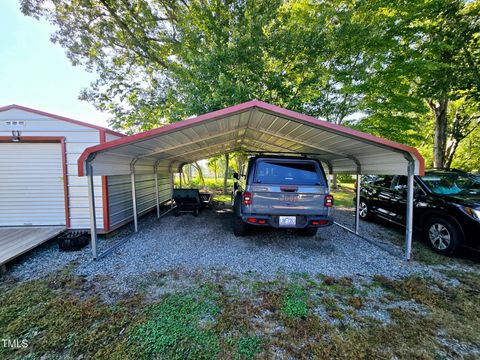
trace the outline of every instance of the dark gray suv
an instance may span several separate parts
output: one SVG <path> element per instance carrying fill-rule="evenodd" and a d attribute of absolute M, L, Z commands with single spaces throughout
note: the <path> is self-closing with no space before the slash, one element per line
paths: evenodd
<path fill-rule="evenodd" d="M 330 209 L 333 205 L 333 196 L 329 194 L 328 185 L 324 171 L 319 161 L 305 157 L 269 156 L 259 155 L 249 159 L 244 187 L 241 183 L 236 182 L 233 195 L 234 217 L 234 234 L 239 237 L 246 234 L 248 230 L 258 226 L 296 229 L 302 236 L 315 236 L 317 228 L 333 225 L 333 220 L 330 214 Z M 241 181 L 243 177 L 234 173 L 234 178 Z"/>

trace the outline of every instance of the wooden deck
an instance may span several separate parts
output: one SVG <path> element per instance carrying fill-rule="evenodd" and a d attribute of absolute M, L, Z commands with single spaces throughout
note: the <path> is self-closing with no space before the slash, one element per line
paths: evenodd
<path fill-rule="evenodd" d="M 0 266 L 32 249 L 62 233 L 65 229 L 65 227 L 51 226 L 45 227 L 0 227 Z"/>

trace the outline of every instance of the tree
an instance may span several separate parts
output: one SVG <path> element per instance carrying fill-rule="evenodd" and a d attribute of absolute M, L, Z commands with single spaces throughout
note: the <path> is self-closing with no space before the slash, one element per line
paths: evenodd
<path fill-rule="evenodd" d="M 454 159 L 452 162 L 452 167 L 461 169 L 465 171 L 471 171 L 480 174 L 480 141 L 477 140 L 480 139 L 480 127 L 477 127 L 468 138 L 467 138 L 462 142 L 462 146 L 459 146 L 458 150 Z"/>
<path fill-rule="evenodd" d="M 215 181 L 216 183 L 218 179 L 219 161 L 219 157 L 217 156 L 215 157 L 213 157 L 208 160 L 208 167 L 214 174 Z"/>
<path fill-rule="evenodd" d="M 335 33 L 350 13 L 344 12 L 337 16 L 341 2 L 324 3 L 275 0 L 269 1 L 244 1 L 238 0 L 212 1 L 118 0 L 51 0 L 52 7 L 43 0 L 22 0 L 22 10 L 26 15 L 46 18 L 58 28 L 52 39 L 64 47 L 72 62 L 98 73 L 99 79 L 80 95 L 101 110 L 109 110 L 114 116 L 110 125 L 132 133 L 253 99 L 258 99 L 316 116 L 321 116 L 338 123 L 355 110 L 356 97 L 351 88 L 361 63 L 357 54 L 350 56 L 348 42 L 340 51 L 338 38 L 352 34 Z"/>
<path fill-rule="evenodd" d="M 205 180 L 203 174 L 203 172 L 201 166 L 197 163 L 199 162 L 194 162 L 190 165 L 195 168 L 200 179 L 203 188 L 204 186 L 205 188 Z"/>
<path fill-rule="evenodd" d="M 476 131 L 463 120 L 471 118 L 453 110 L 459 100 L 469 104 L 465 111 L 479 103 L 480 61 L 480 0 L 426 0 L 406 1 L 376 0 L 274 0 L 270 1 L 248 0 L 115 0 L 22 0 L 22 10 L 26 15 L 48 19 L 58 29 L 51 38 L 65 48 L 72 63 L 96 72 L 100 78 L 80 95 L 98 108 L 113 113 L 111 126 L 132 133 L 253 99 L 257 99 L 319 117 L 338 124 L 345 124 L 404 143 L 421 146 L 427 138 L 433 145 L 432 164 L 437 167 L 446 167 L 455 161 L 455 155 Z M 423 147 L 431 152 L 432 145 Z"/>
<path fill-rule="evenodd" d="M 416 126 L 426 124 L 424 114 L 429 111 L 433 119 L 433 167 L 445 168 L 450 165 L 458 145 L 449 146 L 448 141 L 452 131 L 457 133 L 458 124 L 462 122 L 450 107 L 458 100 L 479 103 L 480 63 L 478 56 L 480 52 L 480 1 L 446 0 L 423 0 L 407 2 L 378 1 L 360 2 L 356 10 L 362 23 L 366 21 L 373 39 L 378 39 L 370 46 L 373 57 L 371 76 L 364 89 L 365 95 L 364 106 L 369 116 L 362 126 L 368 129 L 378 126 L 377 130 L 405 136 L 414 133 Z M 449 115 L 457 117 L 449 119 Z"/>
<path fill-rule="evenodd" d="M 223 191 L 224 194 L 227 194 L 227 186 L 229 170 L 229 155 L 227 152 L 224 156 L 225 162 L 224 176 Z"/>
<path fill-rule="evenodd" d="M 450 113 L 448 117 L 450 120 L 447 126 L 447 141 L 445 153 L 446 156 L 445 161 L 445 167 L 450 168 L 454 158 L 454 156 L 461 142 L 479 128 L 480 124 L 480 104 L 473 102 L 471 99 L 461 98 L 450 104 Z"/>

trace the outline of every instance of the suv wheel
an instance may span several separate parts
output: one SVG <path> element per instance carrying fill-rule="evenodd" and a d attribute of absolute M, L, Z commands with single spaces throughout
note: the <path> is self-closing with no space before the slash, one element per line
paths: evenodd
<path fill-rule="evenodd" d="M 317 228 L 311 227 L 310 228 L 306 228 L 298 229 L 297 232 L 300 236 L 310 237 L 315 236 L 317 232 Z"/>
<path fill-rule="evenodd" d="M 238 216 L 234 216 L 233 232 L 235 236 L 239 237 L 240 236 L 245 236 L 247 233 L 247 224 L 244 222 L 243 222 L 242 218 Z"/>
<path fill-rule="evenodd" d="M 426 238 L 430 247 L 435 251 L 441 254 L 450 256 L 456 253 L 463 243 L 463 235 L 460 228 L 454 221 L 439 217 L 436 217 L 429 220 L 426 227 Z"/>
<path fill-rule="evenodd" d="M 371 212 L 367 202 L 363 199 L 360 199 L 359 210 L 359 215 L 362 220 L 370 220 L 373 218 L 373 214 Z"/>

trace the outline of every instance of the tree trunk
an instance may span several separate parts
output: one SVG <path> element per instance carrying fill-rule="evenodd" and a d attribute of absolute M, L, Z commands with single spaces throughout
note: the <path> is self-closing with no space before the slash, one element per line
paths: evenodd
<path fill-rule="evenodd" d="M 332 188 L 334 189 L 338 189 L 338 187 L 337 174 L 333 174 L 332 177 Z"/>
<path fill-rule="evenodd" d="M 445 162 L 445 167 L 446 169 L 450 169 L 451 165 L 455 155 L 455 153 L 458 147 L 459 144 L 460 143 L 454 140 L 453 140 L 450 146 L 448 147 Z"/>
<path fill-rule="evenodd" d="M 193 166 L 195 167 L 198 173 L 198 175 L 202 184 L 202 187 L 205 187 L 205 180 L 203 174 L 203 172 L 200 166 L 197 162 L 194 162 Z"/>
<path fill-rule="evenodd" d="M 447 136 L 447 118 L 448 98 L 443 100 L 437 103 L 429 102 L 429 105 L 433 113 L 435 119 L 434 138 L 434 146 L 433 163 L 433 167 L 443 169 L 446 165 L 446 158 Z"/>
<path fill-rule="evenodd" d="M 229 159 L 229 153 L 225 154 L 225 171 L 224 176 L 223 193 L 226 194 L 227 194 L 227 183 L 228 177 Z"/>

